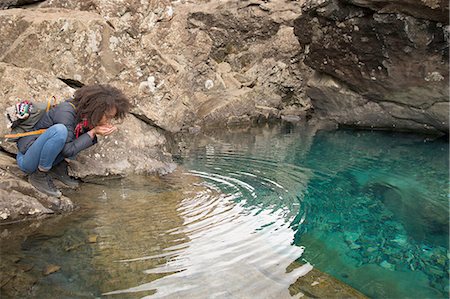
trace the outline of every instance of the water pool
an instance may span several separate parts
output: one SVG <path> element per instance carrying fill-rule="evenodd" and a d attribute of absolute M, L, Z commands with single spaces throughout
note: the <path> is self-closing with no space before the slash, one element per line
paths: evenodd
<path fill-rule="evenodd" d="M 54 217 L 20 227 L 2 227 L 2 272 L 15 272 L 2 281 L 2 296 L 27 295 L 41 298 L 50 297 L 66 298 L 95 297 L 134 298 L 138 297 L 189 298 L 268 298 L 313 297 L 294 286 L 312 267 L 332 275 L 370 297 L 379 298 L 447 298 L 449 271 L 448 142 L 413 135 L 355 131 L 320 131 L 307 127 L 298 128 L 286 125 L 230 132 L 199 137 L 189 141 L 180 157 L 181 166 L 177 173 L 163 178 L 136 177 L 85 184 L 69 196 L 81 206 L 75 213 L 61 217 Z M 61 268 L 51 275 L 43 275 L 42 270 L 52 264 Z M 29 287 L 17 291 L 19 283 Z M 20 269 L 11 269 L 10 260 Z"/>

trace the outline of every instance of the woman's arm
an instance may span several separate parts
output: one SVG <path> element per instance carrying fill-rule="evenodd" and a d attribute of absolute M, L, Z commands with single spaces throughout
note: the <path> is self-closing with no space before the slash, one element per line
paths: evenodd
<path fill-rule="evenodd" d="M 76 117 L 76 113 L 74 107 L 67 102 L 63 102 L 49 112 L 51 118 L 54 124 L 60 123 L 65 125 L 68 131 L 68 136 L 64 147 L 62 153 L 64 157 L 73 157 L 81 151 L 97 143 L 97 139 L 95 135 L 91 137 L 89 133 L 84 133 L 77 138 L 75 137 Z"/>

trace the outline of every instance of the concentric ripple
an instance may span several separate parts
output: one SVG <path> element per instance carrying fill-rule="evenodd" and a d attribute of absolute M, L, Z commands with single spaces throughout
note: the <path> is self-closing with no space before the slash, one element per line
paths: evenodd
<path fill-rule="evenodd" d="M 288 288 L 301 276 L 313 268 L 309 263 L 300 264 L 295 262 L 302 256 L 303 246 L 293 246 L 294 232 L 290 226 L 294 213 L 288 206 L 294 207 L 298 214 L 301 202 L 282 185 L 273 180 L 263 176 L 266 170 L 273 169 L 274 165 L 267 167 L 265 161 L 254 174 L 248 169 L 228 172 L 229 163 L 224 159 L 225 163 L 214 163 L 210 164 L 215 172 L 209 172 L 192 170 L 183 174 L 195 178 L 193 189 L 185 192 L 185 198 L 180 202 L 178 213 L 183 219 L 183 225 L 165 232 L 185 242 L 164 249 L 165 253 L 137 258 L 120 260 L 119 263 L 131 263 L 149 259 L 164 259 L 164 263 L 143 272 L 147 274 L 161 274 L 162 278 L 130 288 L 104 293 L 104 295 L 112 295 L 157 290 L 151 297 L 178 298 L 204 298 L 206 292 L 210 298 L 232 297 L 241 298 L 249 298 L 257 294 L 264 294 L 264 298 L 291 298 Z M 303 181 L 298 180 L 298 189 L 302 186 Z M 264 205 L 257 207 L 261 197 Z M 250 158 L 249 162 L 255 166 L 255 160 Z M 295 270 L 287 272 L 288 265 Z M 272 202 L 270 209 L 264 204 Z M 220 154 L 220 160 L 227 157 Z M 302 176 L 297 173 L 296 179 Z"/>

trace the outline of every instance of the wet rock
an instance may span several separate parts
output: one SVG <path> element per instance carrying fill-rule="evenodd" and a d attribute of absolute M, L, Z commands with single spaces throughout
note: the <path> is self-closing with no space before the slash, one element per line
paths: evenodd
<path fill-rule="evenodd" d="M 335 278 L 314 268 L 304 276 L 301 277 L 293 284 L 289 288 L 291 295 L 295 295 L 306 298 L 367 298 L 366 296 Z"/>
<path fill-rule="evenodd" d="M 89 235 L 88 238 L 88 243 L 96 243 L 98 238 L 98 235 Z"/>
<path fill-rule="evenodd" d="M 381 262 L 380 266 L 386 269 L 388 269 L 392 271 L 395 270 L 395 266 L 387 261 L 385 260 Z"/>
<path fill-rule="evenodd" d="M 29 264 L 20 264 L 19 266 L 18 264 L 18 269 L 19 269 L 24 272 L 27 272 L 31 270 L 31 268 L 32 270 L 34 266 Z"/>
<path fill-rule="evenodd" d="M 354 250 L 359 249 L 363 246 L 353 243 L 349 245 L 350 249 Z"/>
<path fill-rule="evenodd" d="M 0 260 L 0 290 L 2 297 L 9 298 L 25 297 L 29 296 L 29 292 L 31 288 L 38 279 L 31 273 L 33 269 L 33 265 L 20 263 L 20 257 L 16 256 L 4 255 L 2 253 L 2 257 Z M 6 244 L 2 242 L 2 247 L 4 248 Z"/>
<path fill-rule="evenodd" d="M 61 268 L 60 266 L 52 264 L 48 265 L 47 265 L 43 271 L 43 275 L 45 275 L 46 276 L 51 274 L 55 272 L 58 272 Z"/>
<path fill-rule="evenodd" d="M 344 232 L 344 238 L 346 242 L 348 242 L 352 243 L 359 239 L 360 235 L 359 233 L 349 232 L 345 231 L 347 232 Z"/>
<path fill-rule="evenodd" d="M 79 248 L 83 246 L 85 244 L 83 243 L 77 243 L 79 244 L 69 245 L 71 246 L 67 246 L 63 249 L 66 251 L 71 251 Z"/>

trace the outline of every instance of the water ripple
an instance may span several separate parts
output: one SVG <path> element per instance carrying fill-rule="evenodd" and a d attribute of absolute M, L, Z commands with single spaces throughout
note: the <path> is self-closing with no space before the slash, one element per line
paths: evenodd
<path fill-rule="evenodd" d="M 184 236 L 177 245 L 165 248 L 163 254 L 118 260 L 122 263 L 129 263 L 152 259 L 166 261 L 157 266 L 144 270 L 144 274 L 160 274 L 164 276 L 150 282 L 129 288 L 107 292 L 102 295 L 112 295 L 157 290 L 151 298 L 174 297 L 203 297 L 206 292 L 209 297 L 252 297 L 255 293 L 264 294 L 268 298 L 292 298 L 287 287 L 313 268 L 310 264 L 297 264 L 305 248 L 291 245 L 295 234 L 289 224 L 293 219 L 290 211 L 284 206 L 274 204 L 271 209 L 258 207 L 258 196 L 255 189 L 261 194 L 261 188 L 267 189 L 267 196 L 275 196 L 278 201 L 288 194 L 287 190 L 281 183 L 267 177 L 263 177 L 260 171 L 228 171 L 227 165 L 220 163 L 210 168 L 221 173 L 196 170 L 189 171 L 184 174 L 198 179 L 195 191 L 185 192 L 185 198 L 179 203 L 178 212 L 183 219 L 183 225 L 165 232 L 169 234 Z M 243 281 L 252 281 L 243 289 Z M 295 269 L 288 273 L 288 266 Z M 254 201 L 249 207 L 249 200 Z"/>

